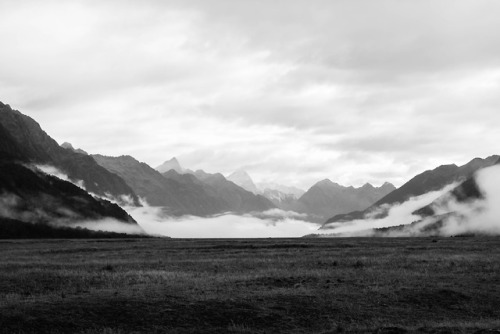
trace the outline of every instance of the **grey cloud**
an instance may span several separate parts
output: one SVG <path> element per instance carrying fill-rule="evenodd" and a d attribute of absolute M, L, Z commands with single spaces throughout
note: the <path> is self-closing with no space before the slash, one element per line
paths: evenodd
<path fill-rule="evenodd" d="M 0 2 L 0 37 L 4 51 L 0 55 L 0 87 L 3 101 L 34 117 L 59 141 L 69 141 L 91 152 L 110 154 L 129 154 L 155 165 L 174 155 L 186 158 L 187 167 L 226 172 L 245 165 L 262 178 L 281 178 L 303 185 L 328 177 L 340 179 L 346 184 L 384 177 L 378 163 L 392 171 L 386 176 L 400 182 L 410 176 L 415 165 L 432 167 L 436 163 L 447 163 L 496 153 L 500 73 L 500 47 L 496 35 L 500 28 L 498 1 L 362 1 L 292 0 L 262 1 L 155 1 L 140 1 L 13 2 Z M 396 163 L 387 166 L 377 156 Z M 359 167 L 354 163 L 364 158 L 366 163 Z M 480 148 L 472 138 L 481 138 Z"/>

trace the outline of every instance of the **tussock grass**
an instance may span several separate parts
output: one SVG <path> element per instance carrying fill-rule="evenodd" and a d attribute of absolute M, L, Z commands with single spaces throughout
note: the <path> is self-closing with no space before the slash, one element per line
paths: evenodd
<path fill-rule="evenodd" d="M 360 239 L 273 239 L 251 240 L 183 240 L 161 239 L 131 240 L 100 240 L 0 241 L 0 333 L 180 333 L 472 333 L 500 327 L 500 260 L 500 238 L 462 238 Z"/>

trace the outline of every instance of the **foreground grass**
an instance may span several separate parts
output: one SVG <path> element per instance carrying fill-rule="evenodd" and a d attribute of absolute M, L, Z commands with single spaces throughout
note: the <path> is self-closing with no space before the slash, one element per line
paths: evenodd
<path fill-rule="evenodd" d="M 15 241 L 0 241 L 0 333 L 200 333 L 330 333 L 345 332 L 390 333 L 420 332 L 435 333 L 488 333 L 500 327 L 500 238 L 452 238 L 378 239 L 274 239 L 252 240 L 174 240 L 170 239 Z"/>

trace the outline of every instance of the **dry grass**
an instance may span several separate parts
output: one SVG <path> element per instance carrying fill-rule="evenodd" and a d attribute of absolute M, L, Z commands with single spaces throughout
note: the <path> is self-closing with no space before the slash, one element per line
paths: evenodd
<path fill-rule="evenodd" d="M 5 333 L 163 333 L 304 333 L 329 333 L 344 332 L 389 333 L 421 332 L 434 333 L 467 333 L 500 327 L 500 263 L 500 238 L 383 239 L 361 239 L 272 239 L 250 240 L 173 240 L 169 239 L 135 240 L 0 241 L 0 332 Z"/>

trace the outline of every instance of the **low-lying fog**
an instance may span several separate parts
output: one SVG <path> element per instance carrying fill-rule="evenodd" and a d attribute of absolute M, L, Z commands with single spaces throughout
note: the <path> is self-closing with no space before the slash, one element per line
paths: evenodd
<path fill-rule="evenodd" d="M 169 217 L 162 215 L 161 208 L 145 206 L 141 207 L 127 207 L 128 212 L 140 225 L 148 234 L 167 236 L 177 238 L 256 238 L 279 237 L 300 237 L 312 233 L 316 233 L 319 225 L 299 220 L 300 216 L 294 213 L 277 210 L 266 212 L 266 217 L 259 215 L 259 216 L 227 214 L 205 218 L 190 216 L 186 216 L 178 218 Z"/>
<path fill-rule="evenodd" d="M 450 236 L 470 233 L 485 235 L 500 235 L 500 164 L 477 171 L 474 177 L 483 198 L 477 199 L 472 198 L 464 202 L 457 201 L 454 197 L 449 195 L 449 191 L 459 184 L 457 183 L 449 185 L 440 190 L 414 197 L 405 202 L 383 208 L 388 210 L 387 217 L 380 219 L 375 219 L 372 215 L 368 214 L 362 219 L 344 223 L 337 223 L 329 224 L 327 231 L 334 236 L 350 237 L 355 236 L 372 236 L 375 228 L 383 228 L 404 225 L 408 226 L 403 230 L 386 232 L 384 236 L 391 237 L 420 236 L 425 235 L 424 230 L 427 226 L 436 222 L 438 217 L 442 222 L 433 233 L 443 236 Z M 411 214 L 416 210 L 438 199 L 432 206 L 436 216 L 422 219 L 422 217 Z"/>
<path fill-rule="evenodd" d="M 500 212 L 500 166 L 493 166 L 479 171 L 475 177 L 478 186 L 484 197 L 480 199 L 475 199 L 465 202 L 458 202 L 450 196 L 444 196 L 458 184 L 449 185 L 440 190 L 414 197 L 405 202 L 380 209 L 387 210 L 387 217 L 380 219 L 374 218 L 375 211 L 361 219 L 350 222 L 329 224 L 326 229 L 318 231 L 319 225 L 305 221 L 306 216 L 298 213 L 276 209 L 258 213 L 239 215 L 231 213 L 205 218 L 191 216 L 177 217 L 167 216 L 162 207 L 151 207 L 144 202 L 142 208 L 124 204 L 132 202 L 124 198 L 117 200 L 109 199 L 119 203 L 138 223 L 146 233 L 179 238 L 256 238 L 279 237 L 299 237 L 310 234 L 321 234 L 333 236 L 373 236 L 374 229 L 402 225 L 409 226 L 404 231 L 388 232 L 386 236 L 421 236 L 424 228 L 435 221 L 434 217 L 422 219 L 412 212 L 442 197 L 438 203 L 433 204 L 434 211 L 439 215 L 452 214 L 443 219 L 443 223 L 436 233 L 445 236 L 467 233 L 477 233 L 495 235 L 500 235 L 500 225 L 498 219 Z M 141 229 L 136 226 L 106 219 L 92 222 L 81 222 L 75 225 L 95 230 L 103 230 L 128 233 L 142 233 Z M 3 216 L 19 219 L 15 214 L 15 198 L 3 194 L 0 198 L 0 208 Z M 67 176 L 51 166 L 38 166 L 43 171 L 69 181 Z M 73 182 L 82 188 L 83 182 Z"/>

